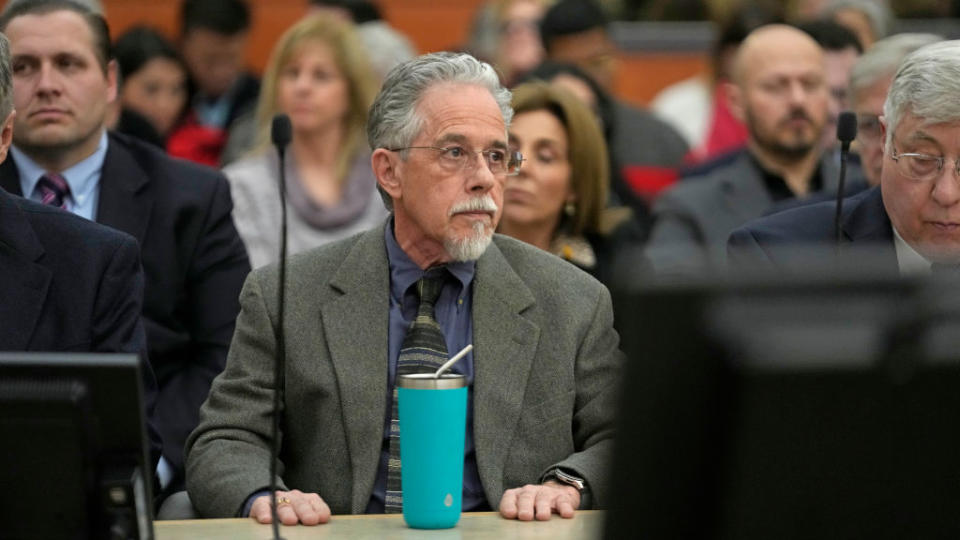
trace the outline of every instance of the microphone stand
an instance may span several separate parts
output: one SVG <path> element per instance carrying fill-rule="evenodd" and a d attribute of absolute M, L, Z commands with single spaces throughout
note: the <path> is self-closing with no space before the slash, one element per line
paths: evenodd
<path fill-rule="evenodd" d="M 834 223 L 836 248 L 839 253 L 842 238 L 842 234 L 840 222 L 842 211 L 842 202 L 844 197 L 846 169 L 850 144 L 855 139 L 857 131 L 857 125 L 855 113 L 848 111 L 844 111 L 838 116 L 837 131 L 837 136 L 841 143 L 840 168 L 836 199 L 836 207 Z"/>
<path fill-rule="evenodd" d="M 277 474 L 280 448 L 279 439 L 281 409 L 283 400 L 285 353 L 284 323 L 286 270 L 287 234 L 287 213 L 285 191 L 285 150 L 292 137 L 292 130 L 289 118 L 283 114 L 278 114 L 273 119 L 271 130 L 271 139 L 277 150 L 279 158 L 279 188 L 281 211 L 281 231 L 278 270 L 277 304 L 278 308 L 276 338 L 276 354 L 274 366 L 274 384 L 271 439 L 270 478 L 269 484 L 273 539 L 283 540 L 279 533 L 279 523 L 277 507 Z"/>

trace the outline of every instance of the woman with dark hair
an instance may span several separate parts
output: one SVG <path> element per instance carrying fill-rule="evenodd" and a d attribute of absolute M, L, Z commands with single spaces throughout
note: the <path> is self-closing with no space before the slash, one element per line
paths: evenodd
<path fill-rule="evenodd" d="M 589 109 L 567 90 L 542 82 L 521 84 L 513 90 L 514 117 L 509 128 L 510 150 L 520 150 L 526 159 L 517 176 L 507 178 L 504 192 L 503 211 L 498 231 L 560 256 L 590 273 L 611 288 L 627 288 L 636 278 L 644 264 L 641 248 L 643 237 L 629 210 L 624 207 L 612 208 L 608 206 L 609 165 L 606 146 L 597 121 Z"/>
<path fill-rule="evenodd" d="M 163 147 L 166 139 L 181 118 L 187 102 L 187 72 L 184 64 L 172 43 L 155 30 L 147 27 L 134 27 L 118 37 L 114 45 L 114 54 L 119 66 L 120 75 L 119 92 L 119 102 L 122 109 L 115 130 L 135 136 Z"/>
<path fill-rule="evenodd" d="M 604 147 L 608 161 L 608 168 L 610 204 L 627 206 L 631 208 L 644 236 L 649 227 L 649 208 L 647 202 L 630 187 L 623 178 L 622 165 L 611 148 L 616 122 L 616 104 L 608 94 L 585 72 L 576 66 L 568 63 L 547 61 L 542 63 L 523 77 L 520 82 L 544 81 L 566 90 L 576 97 L 592 112 L 599 123 L 605 143 Z"/>

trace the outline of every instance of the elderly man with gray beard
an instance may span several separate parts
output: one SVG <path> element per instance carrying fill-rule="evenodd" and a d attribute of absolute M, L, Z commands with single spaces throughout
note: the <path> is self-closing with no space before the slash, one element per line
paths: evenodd
<path fill-rule="evenodd" d="M 403 496 L 390 484 L 393 395 L 404 338 L 430 290 L 434 291 L 433 314 L 445 340 L 444 357 L 473 344 L 473 352 L 457 364 L 469 383 L 462 500 L 464 511 L 498 509 L 505 518 L 546 520 L 553 514 L 572 518 L 576 509 L 604 506 L 608 493 L 605 479 L 612 434 L 615 379 L 622 360 L 608 292 L 599 282 L 553 255 L 493 232 L 501 215 L 505 177 L 518 171 L 523 157 L 507 150 L 507 130 L 512 114 L 509 91 L 500 85 L 494 69 L 466 54 L 436 53 L 415 59 L 392 70 L 371 110 L 367 129 L 373 169 L 391 216 L 382 227 L 290 258 L 285 329 L 287 336 L 282 445 L 283 472 L 278 517 L 285 524 L 326 522 L 332 513 L 399 512 Z M 241 295 L 242 308 L 225 372 L 215 381 L 198 427 L 188 442 L 188 491 L 199 512 L 208 518 L 248 515 L 261 522 L 270 522 L 268 486 L 277 269 L 268 267 L 252 272 Z"/>

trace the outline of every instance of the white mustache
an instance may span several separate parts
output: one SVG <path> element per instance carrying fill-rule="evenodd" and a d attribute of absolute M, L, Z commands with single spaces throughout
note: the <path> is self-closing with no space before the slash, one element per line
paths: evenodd
<path fill-rule="evenodd" d="M 448 215 L 452 216 L 458 213 L 478 211 L 485 211 L 493 213 L 497 212 L 498 208 L 490 195 L 488 194 L 482 196 L 469 199 L 463 202 L 458 203 L 451 208 Z"/>

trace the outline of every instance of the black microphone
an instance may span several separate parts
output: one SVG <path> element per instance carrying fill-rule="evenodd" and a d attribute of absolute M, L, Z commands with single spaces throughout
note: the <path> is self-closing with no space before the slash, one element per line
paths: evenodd
<path fill-rule="evenodd" d="M 277 148 L 278 152 L 283 156 L 286 147 L 290 142 L 292 138 L 292 126 L 288 116 L 284 114 L 276 114 L 272 120 L 271 129 L 271 141 Z"/>
<path fill-rule="evenodd" d="M 851 142 L 856 138 L 857 130 L 857 121 L 855 113 L 849 111 L 845 111 L 840 113 L 837 124 L 837 138 L 841 143 L 840 168 L 836 199 L 836 208 L 834 225 L 835 229 L 835 238 L 838 249 L 842 238 L 840 222 L 842 209 L 842 201 L 844 197 L 844 186 L 846 171 L 846 166 Z"/>
<path fill-rule="evenodd" d="M 278 270 L 277 309 L 276 352 L 274 378 L 274 396 L 272 416 L 273 421 L 272 426 L 270 474 L 269 484 L 273 537 L 277 540 L 282 540 L 279 534 L 279 524 L 276 494 L 278 487 L 276 482 L 280 447 L 279 438 L 280 412 L 283 399 L 285 355 L 284 322 L 287 238 L 287 214 L 285 198 L 285 151 L 292 138 L 292 127 L 288 115 L 278 114 L 272 119 L 271 132 L 271 141 L 276 147 L 279 158 L 279 188 L 281 212 L 281 225 Z"/>

